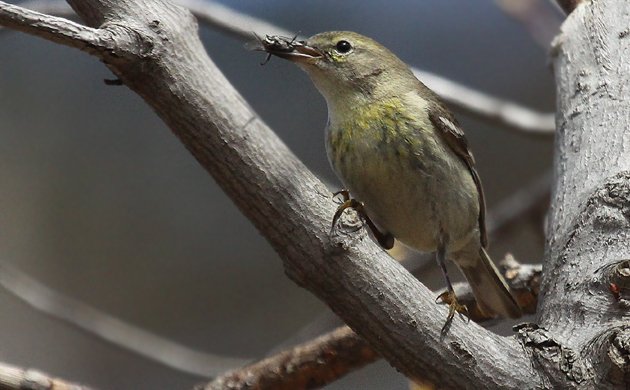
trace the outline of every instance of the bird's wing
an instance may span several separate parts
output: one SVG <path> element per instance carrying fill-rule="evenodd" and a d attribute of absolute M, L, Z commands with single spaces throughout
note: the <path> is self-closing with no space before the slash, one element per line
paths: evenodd
<path fill-rule="evenodd" d="M 438 131 L 440 135 L 447 144 L 466 164 L 472 176 L 478 192 L 480 209 L 479 216 L 479 224 L 481 245 L 486 248 L 488 244 L 485 222 L 486 212 L 485 199 L 480 178 L 475 168 L 475 163 L 474 158 L 469 148 L 463 131 L 454 117 L 439 101 L 435 101 L 428 110 L 430 120 Z"/>

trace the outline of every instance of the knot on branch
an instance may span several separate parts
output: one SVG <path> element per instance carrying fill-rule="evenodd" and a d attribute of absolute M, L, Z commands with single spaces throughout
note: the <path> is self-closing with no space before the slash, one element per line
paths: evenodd
<path fill-rule="evenodd" d="M 105 7 L 99 4 L 71 2 L 72 6 L 79 15 L 83 19 L 99 33 L 86 49 L 100 58 L 107 64 L 121 65 L 132 63 L 147 59 L 160 60 L 166 43 L 173 43 L 177 45 L 188 40 L 197 34 L 198 26 L 196 20 L 188 9 L 173 4 L 163 3 L 145 3 L 138 14 L 137 9 L 115 4 L 109 4 Z M 171 53 L 177 51 L 173 49 Z"/>
<path fill-rule="evenodd" d="M 609 338 L 609 344 L 607 352 L 607 357 L 609 361 L 610 369 L 607 375 L 610 382 L 616 385 L 621 385 L 630 383 L 630 326 L 626 326 L 615 330 Z"/>
<path fill-rule="evenodd" d="M 595 208 L 599 211 L 595 216 L 594 222 L 596 227 L 603 229 L 613 229 L 624 228 L 630 226 L 630 172 L 621 172 L 613 177 L 598 190 L 595 193 L 589 200 L 587 205 L 587 209 L 591 209 Z"/>
<path fill-rule="evenodd" d="M 576 384 L 579 384 L 592 377 L 592 376 L 580 355 L 573 350 L 562 345 L 552 337 L 550 333 L 545 329 L 540 327 L 536 324 L 531 323 L 519 324 L 512 329 L 517 332 L 517 337 L 523 346 L 527 348 L 533 356 L 532 360 L 542 371 L 546 372 L 548 378 L 560 385 L 566 386 L 567 380 Z M 564 375 L 557 375 L 560 373 Z"/>
<path fill-rule="evenodd" d="M 151 36 L 146 34 L 141 26 L 135 26 L 120 22 L 108 22 L 99 27 L 102 43 L 96 45 L 99 56 L 105 63 L 115 63 L 121 60 L 126 61 L 130 60 L 134 61 L 140 58 L 144 58 L 152 52 L 155 45 L 154 40 Z"/>
<path fill-rule="evenodd" d="M 602 232 L 615 234 L 620 233 L 630 228 L 630 171 L 623 171 L 610 178 L 594 192 L 588 199 L 585 206 L 579 215 L 573 229 L 564 246 L 565 251 L 570 248 L 574 241 L 584 233 L 588 236 L 593 232 L 586 228 L 592 223 L 592 228 Z M 615 241 L 615 235 L 607 239 Z"/>
<path fill-rule="evenodd" d="M 367 238 L 367 229 L 365 229 L 365 222 L 359 213 L 355 210 L 349 208 L 344 211 L 336 222 L 331 228 L 330 235 L 331 246 L 334 253 L 344 252 L 350 248 L 356 242 Z"/>

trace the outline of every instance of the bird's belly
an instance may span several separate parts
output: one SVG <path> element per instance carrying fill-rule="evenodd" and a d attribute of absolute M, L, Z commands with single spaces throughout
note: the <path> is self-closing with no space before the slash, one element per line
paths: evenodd
<path fill-rule="evenodd" d="M 436 149 L 442 145 L 395 145 L 378 142 L 372 143 L 365 139 L 345 147 L 342 152 L 333 148 L 328 152 L 331 162 L 339 177 L 357 200 L 364 202 L 369 216 L 380 226 L 406 245 L 421 251 L 432 251 L 436 249 L 441 238 L 447 241 L 449 251 L 458 250 L 470 241 L 474 234 L 478 234 L 479 201 L 476 187 L 470 173 L 462 161 L 449 151 Z"/>

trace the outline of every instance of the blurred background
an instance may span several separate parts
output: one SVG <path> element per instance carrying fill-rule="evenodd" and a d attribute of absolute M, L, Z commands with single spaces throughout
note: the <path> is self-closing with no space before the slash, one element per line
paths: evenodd
<path fill-rule="evenodd" d="M 114 78 L 105 66 L 86 54 L 16 32 L 0 31 L 0 262 L 17 267 L 49 287 L 129 323 L 196 350 L 230 357 L 259 358 L 280 346 L 314 336 L 330 323 L 326 307 L 307 291 L 293 284 L 284 274 L 278 256 L 143 101 L 123 86 L 106 86 L 102 80 Z M 410 64 L 474 88 L 546 113 L 554 110 L 554 85 L 547 54 L 549 42 L 563 17 L 545 0 L 461 0 L 387 1 L 270 1 L 222 1 L 223 5 L 308 36 L 326 30 L 354 30 L 378 40 Z M 33 368 L 102 389 L 187 389 L 205 378 L 169 368 L 34 309 L 6 290 L 0 287 L 0 361 Z M 304 74 L 291 64 L 274 59 L 260 67 L 264 54 L 245 51 L 242 42 L 202 24 L 200 32 L 210 56 L 266 122 L 314 172 L 336 189 L 340 187 L 325 158 L 323 131 L 326 121 L 326 104 Z M 524 135 L 459 114 L 478 163 L 490 210 L 523 186 L 544 174 L 551 166 L 552 137 Z M 497 260 L 509 251 L 523 262 L 537 262 L 542 255 L 541 221 L 525 219 L 521 225 L 492 243 L 491 253 Z M 329 385 L 326 389 L 407 389 L 408 381 L 382 360 Z M 434 290 L 444 285 L 439 274 L 430 266 L 422 280 Z"/>

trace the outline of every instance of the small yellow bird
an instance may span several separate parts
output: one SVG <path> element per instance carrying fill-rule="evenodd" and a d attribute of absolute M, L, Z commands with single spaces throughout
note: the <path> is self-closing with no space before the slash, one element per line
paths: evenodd
<path fill-rule="evenodd" d="M 436 251 L 437 260 L 445 276 L 452 310 L 459 309 L 445 266 L 446 257 L 454 261 L 470 283 L 480 309 L 488 316 L 520 317 L 521 310 L 486 252 L 485 203 L 480 179 L 475 168 L 475 163 L 462 130 L 454 117 L 435 94 L 416 78 L 406 64 L 377 42 L 354 32 L 333 31 L 318 34 L 304 41 L 279 37 L 267 37 L 261 41 L 266 52 L 291 61 L 306 71 L 328 104 L 328 123 L 326 129 L 326 142 L 328 158 L 336 173 L 354 198 L 347 197 L 332 220 L 337 218 L 345 208 L 352 207 L 366 213 L 368 225 L 379 242 L 388 249 L 393 245 L 392 236 L 404 244 L 419 251 Z"/>

